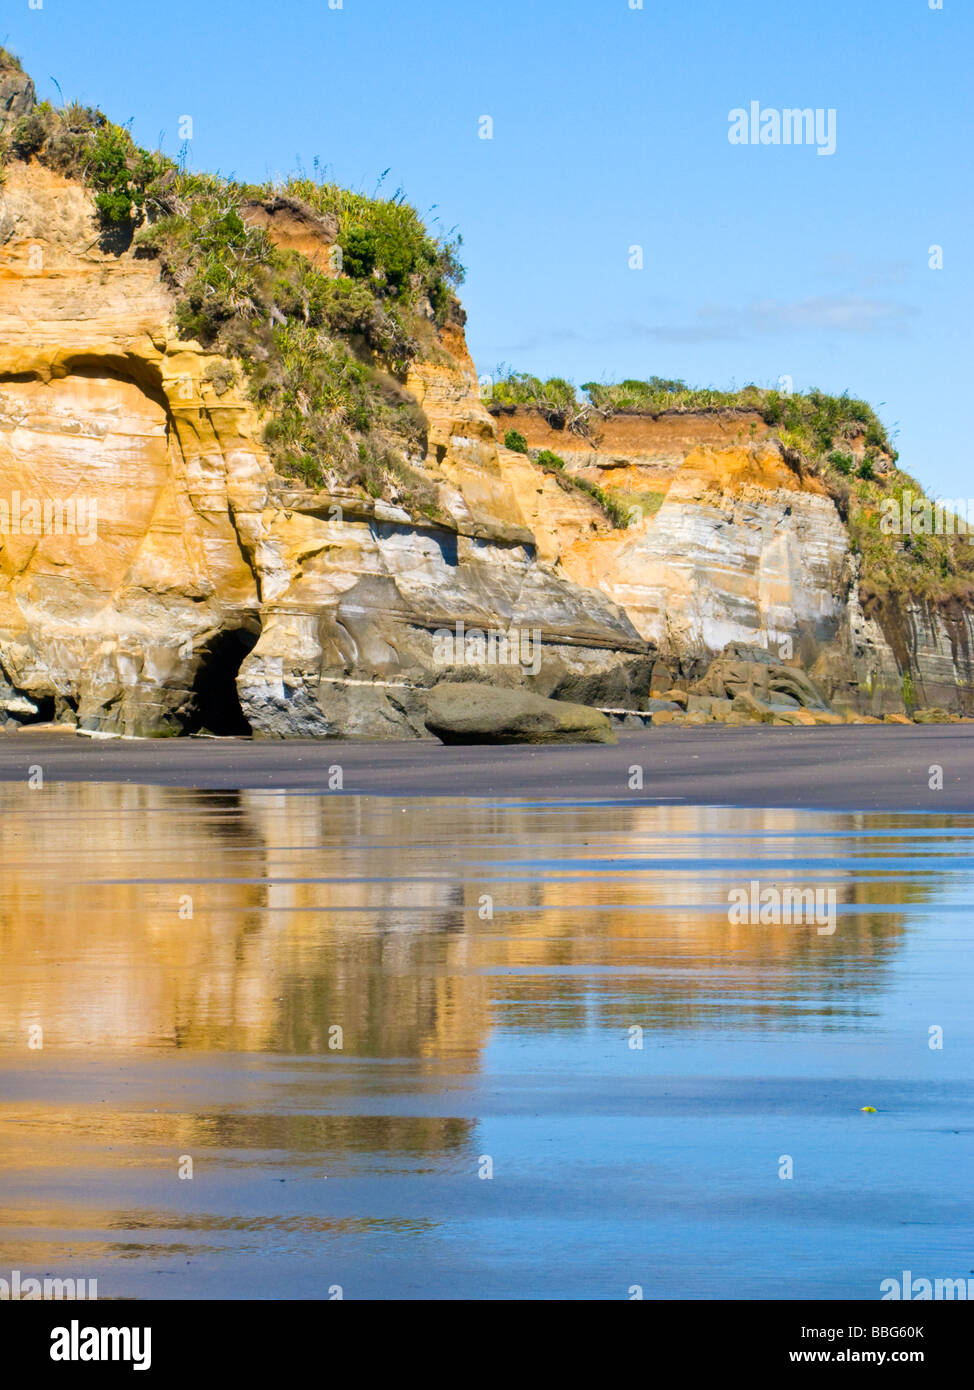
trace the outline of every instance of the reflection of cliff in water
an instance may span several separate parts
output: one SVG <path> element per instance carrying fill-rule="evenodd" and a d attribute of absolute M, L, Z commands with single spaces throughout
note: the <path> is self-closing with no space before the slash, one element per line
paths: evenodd
<path fill-rule="evenodd" d="M 7 787 L 0 834 L 4 876 L 0 888 L 0 1040 L 19 1048 L 31 1023 L 44 1027 L 46 1047 L 170 1047 L 330 1056 L 340 1027 L 343 1057 L 444 1059 L 474 1069 L 492 1026 L 501 1024 L 532 1032 L 584 1027 L 798 1026 L 806 1008 L 846 1026 L 882 984 L 884 965 L 903 930 L 895 905 L 927 900 L 947 863 L 918 857 L 916 821 L 896 816 L 639 806 L 535 807 L 259 792 L 206 792 L 101 784 L 68 784 L 36 790 Z M 810 927 L 730 926 L 726 891 L 754 878 L 764 883 L 835 886 L 841 911 L 831 938 Z M 925 817 L 923 824 L 940 834 L 950 818 Z M 493 898 L 493 919 L 481 916 L 484 894 Z"/>

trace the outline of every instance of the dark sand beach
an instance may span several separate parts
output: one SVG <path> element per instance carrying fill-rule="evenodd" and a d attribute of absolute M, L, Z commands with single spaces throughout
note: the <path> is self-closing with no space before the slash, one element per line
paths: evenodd
<path fill-rule="evenodd" d="M 41 765 L 46 780 L 115 782 L 209 789 L 277 788 L 329 792 L 332 767 L 341 767 L 344 794 L 415 797 L 459 796 L 546 801 L 616 799 L 680 804 L 902 811 L 974 811 L 974 725 L 798 727 L 690 728 L 621 733 L 617 745 L 478 746 L 450 747 L 434 742 L 253 741 L 232 739 L 96 740 L 60 733 L 33 735 L 27 731 L 0 738 L 0 782 L 25 781 L 29 765 Z M 943 768 L 942 789 L 930 789 L 932 766 Z M 642 767 L 643 787 L 631 787 L 631 767 Z"/>

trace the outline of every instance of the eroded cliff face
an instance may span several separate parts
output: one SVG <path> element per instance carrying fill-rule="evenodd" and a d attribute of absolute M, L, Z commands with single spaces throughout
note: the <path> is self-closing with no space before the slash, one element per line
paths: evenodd
<path fill-rule="evenodd" d="M 659 647 L 660 658 L 675 678 L 700 672 L 729 642 L 764 646 L 807 671 L 838 707 L 873 713 L 900 711 L 907 702 L 974 714 L 974 613 L 957 602 L 935 604 L 917 600 L 862 603 L 857 560 L 834 502 L 817 476 L 801 476 L 787 461 L 761 416 L 746 411 L 674 412 L 656 417 L 634 414 L 611 417 L 585 437 L 553 426 L 535 409 L 495 408 L 498 433 L 515 428 L 531 446 L 557 452 L 572 473 L 606 488 L 630 512 L 630 527 L 621 531 L 576 534 L 560 551 L 561 568 L 575 582 L 600 589 L 623 607 L 642 636 Z"/>
<path fill-rule="evenodd" d="M 0 133 L 19 118 L 32 110 L 36 101 L 36 95 L 32 79 L 20 69 L 0 62 Z"/>
<path fill-rule="evenodd" d="M 81 726 L 109 731 L 174 731 L 190 718 L 189 699 L 200 663 L 220 634 L 235 626 L 253 629 L 258 605 L 258 580 L 247 552 L 259 543 L 259 515 L 266 492 L 266 466 L 252 440 L 253 422 L 240 404 L 219 395 L 209 355 L 170 337 L 170 302 L 152 263 L 100 250 L 98 229 L 86 191 L 37 164 L 7 166 L 0 211 L 0 502 L 0 609 L 0 659 L 6 684 L 43 713 L 75 709 Z"/>
<path fill-rule="evenodd" d="M 441 678 L 490 680 L 603 707 L 640 708 L 650 690 L 694 679 L 731 642 L 768 647 L 807 672 L 838 707 L 874 713 L 901 710 L 905 701 L 974 713 L 974 625 L 970 609 L 955 605 L 862 603 L 847 531 L 822 483 L 793 469 L 760 416 L 748 411 L 612 416 L 585 437 L 552 427 L 536 410 L 485 409 L 459 321 L 439 330 L 402 385 L 429 422 L 419 467 L 437 495 L 436 521 L 350 490 L 319 494 L 275 474 L 238 366 L 175 334 L 172 299 L 155 262 L 129 247 L 106 246 L 87 190 L 37 163 L 11 161 L 0 194 L 0 718 L 22 721 L 62 718 L 93 734 L 163 735 L 203 729 L 268 736 L 425 737 L 425 691 Z M 332 274 L 335 227 L 287 199 L 248 205 L 247 219 Z M 565 459 L 564 476 L 500 442 L 511 427 Z M 627 509 L 631 524 L 620 530 L 572 478 L 599 485 Z M 14 113 L 33 99 L 22 81 L 3 98 Z M 478 633 L 507 635 L 508 645 L 486 650 Z"/>
<path fill-rule="evenodd" d="M 172 299 L 153 260 L 103 245 L 91 200 L 83 187 L 35 163 L 12 162 L 6 167 L 0 212 L 0 709 L 18 720 L 71 716 L 88 733 L 173 734 L 198 727 L 269 735 L 423 736 L 422 690 L 451 670 L 436 631 L 464 627 L 529 633 L 532 644 L 486 676 L 552 693 L 584 694 L 614 679 L 617 694 L 634 702 L 648 689 L 651 651 L 621 609 L 606 594 L 582 589 L 546 562 L 494 437 L 459 330 L 407 382 L 431 420 L 426 465 L 439 495 L 442 522 L 418 522 L 400 508 L 348 494 L 314 494 L 275 475 L 261 443 L 262 429 L 231 363 L 175 336 Z M 286 235 L 328 241 L 328 225 L 299 225 L 287 209 Z"/>

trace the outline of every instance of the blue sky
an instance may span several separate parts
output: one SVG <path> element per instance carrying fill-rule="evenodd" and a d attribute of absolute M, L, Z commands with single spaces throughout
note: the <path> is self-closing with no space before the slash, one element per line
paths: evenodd
<path fill-rule="evenodd" d="M 468 340 L 481 372 L 499 364 L 582 381 L 663 374 L 705 385 L 773 384 L 786 374 L 798 389 L 848 390 L 870 400 L 897 435 L 904 465 L 941 496 L 968 496 L 966 409 L 972 372 L 972 216 L 970 55 L 974 52 L 974 13 L 968 0 L 945 0 L 939 12 L 923 0 L 644 0 L 641 11 L 625 0 L 425 0 L 344 0 L 337 10 L 326 0 L 203 0 L 157 7 L 116 0 L 6 0 L 0 19 L 0 40 L 19 54 L 42 95 L 89 101 L 131 126 L 138 141 L 177 153 L 180 116 L 193 116 L 192 165 L 256 180 L 323 163 L 339 182 L 371 191 L 386 168 L 385 191 L 401 186 L 420 211 L 463 233 Z M 734 146 L 728 140 L 728 113 L 755 100 L 768 107 L 835 108 L 836 151 L 825 157 L 809 146 Z M 944 269 L 928 268 L 930 245 L 943 246 Z M 477 138 L 480 116 L 494 120 L 493 139 Z M 629 269 L 629 247 L 642 247 L 643 270 Z"/>

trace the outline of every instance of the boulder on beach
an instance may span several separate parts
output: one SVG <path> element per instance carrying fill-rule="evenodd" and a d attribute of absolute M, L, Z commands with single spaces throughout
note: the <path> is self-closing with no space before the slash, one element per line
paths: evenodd
<path fill-rule="evenodd" d="M 829 706 L 823 695 L 805 673 L 795 667 L 785 665 L 777 656 L 763 648 L 742 643 L 730 643 L 709 666 L 704 676 L 692 686 L 691 693 L 700 696 L 720 697 L 733 700 L 742 695 L 747 695 L 758 704 L 777 707 L 774 713 L 780 713 L 782 708 L 805 708 L 827 712 Z"/>
<path fill-rule="evenodd" d="M 912 710 L 912 719 L 915 724 L 939 724 L 952 722 L 951 715 L 944 709 L 937 707 L 921 708 Z"/>
<path fill-rule="evenodd" d="M 582 705 L 548 699 L 524 690 L 508 689 L 477 683 L 453 683 L 443 682 L 430 689 L 425 714 L 426 728 L 445 743 L 458 744 L 496 743 L 614 743 L 615 737 L 609 719 L 598 710 Z"/>

